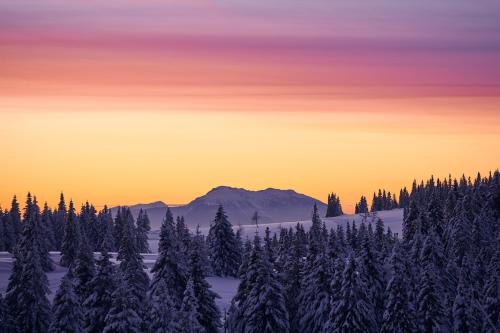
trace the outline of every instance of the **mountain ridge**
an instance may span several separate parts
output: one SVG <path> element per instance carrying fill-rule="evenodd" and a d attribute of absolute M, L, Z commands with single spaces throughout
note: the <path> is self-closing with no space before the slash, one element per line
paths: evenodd
<path fill-rule="evenodd" d="M 184 205 L 170 207 L 174 216 L 184 216 L 187 224 L 191 227 L 198 225 L 203 227 L 209 225 L 213 219 L 219 205 L 223 205 L 227 215 L 233 225 L 248 224 L 254 212 L 257 211 L 261 217 L 261 223 L 276 223 L 309 218 L 314 204 L 316 204 L 322 216 L 326 211 L 326 204 L 315 198 L 299 193 L 292 189 L 284 189 L 268 188 L 260 190 L 249 190 L 242 188 L 226 186 L 219 186 L 213 188 L 203 195 L 196 198 Z M 162 201 L 155 201 L 151 203 L 130 205 L 131 212 L 136 218 L 141 208 L 147 212 L 153 229 L 159 229 L 169 204 Z M 117 207 L 113 207 L 111 211 L 115 212 Z"/>

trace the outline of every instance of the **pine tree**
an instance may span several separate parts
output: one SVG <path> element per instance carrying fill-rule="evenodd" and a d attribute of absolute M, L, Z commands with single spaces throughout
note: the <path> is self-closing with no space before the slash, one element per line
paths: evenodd
<path fill-rule="evenodd" d="M 41 221 L 43 228 L 44 234 L 44 238 L 45 236 L 47 246 L 47 250 L 56 250 L 56 244 L 53 227 L 53 222 L 52 213 L 48 206 L 47 202 L 45 202 L 43 210 L 41 217 Z"/>
<path fill-rule="evenodd" d="M 437 288 L 431 265 L 428 263 L 424 266 L 418 287 L 419 292 L 416 301 L 417 307 L 416 307 L 419 324 L 419 330 L 423 332 L 442 332 L 442 325 L 444 321 L 444 312 Z"/>
<path fill-rule="evenodd" d="M 365 286 L 367 286 L 367 293 L 368 299 L 374 309 L 375 319 L 381 319 L 384 311 L 384 293 L 385 283 L 383 275 L 382 266 L 372 248 L 372 244 L 368 235 L 366 235 L 363 240 L 362 247 L 360 253 L 359 263 L 361 275 L 361 279 L 363 280 Z M 380 320 L 376 320 L 374 323 L 378 325 L 373 328 L 377 330 L 380 324 Z"/>
<path fill-rule="evenodd" d="M 291 244 L 286 256 L 281 277 L 282 282 L 283 280 L 286 307 L 289 314 L 290 330 L 293 333 L 299 332 L 299 314 L 298 316 L 299 301 L 301 289 L 301 283 L 303 279 L 303 272 L 305 252 L 306 251 L 299 237 L 297 237 L 297 233 L 293 234 L 293 231 L 290 231 L 291 237 Z"/>
<path fill-rule="evenodd" d="M 327 210 L 325 218 L 326 217 L 333 217 L 343 215 L 342 208 L 340 201 L 340 198 L 334 193 L 328 194 Z"/>
<path fill-rule="evenodd" d="M 192 279 L 189 279 L 184 294 L 181 307 L 179 313 L 178 326 L 176 331 L 180 333 L 202 333 L 206 332 L 204 328 L 200 323 L 198 319 L 199 317 L 198 309 L 199 305 L 195 296 L 194 288 Z"/>
<path fill-rule="evenodd" d="M 75 213 L 74 205 L 72 201 L 70 201 L 67 220 L 64 227 L 64 234 L 61 247 L 61 254 L 60 265 L 64 267 L 69 267 L 73 264 L 76 259 L 77 255 L 77 251 L 79 244 L 79 240 L 78 219 Z"/>
<path fill-rule="evenodd" d="M 300 332 L 322 332 L 327 322 L 330 310 L 330 305 L 331 291 L 330 284 L 332 272 L 332 267 L 325 252 L 319 252 L 316 256 L 312 265 L 304 275 L 300 287 L 300 294 L 298 311 Z"/>
<path fill-rule="evenodd" d="M 120 279 L 116 288 L 112 295 L 112 304 L 105 319 L 105 326 L 102 332 L 105 333 L 140 333 L 142 320 L 135 310 L 136 304 L 134 304 L 134 297 L 132 297 L 131 292 L 126 282 Z"/>
<path fill-rule="evenodd" d="M 16 332 L 18 329 L 17 317 L 20 310 L 19 308 L 18 297 L 21 291 L 21 280 L 20 282 L 23 266 L 23 260 L 21 254 L 21 252 L 17 246 L 13 254 L 13 264 L 10 275 L 5 297 L 4 303 L 5 307 L 4 322 L 5 332 Z"/>
<path fill-rule="evenodd" d="M 47 277 L 41 265 L 40 248 L 40 235 L 37 224 L 37 219 L 32 217 L 36 214 L 30 214 L 30 218 L 25 221 L 20 243 L 19 256 L 16 260 L 20 260 L 21 267 L 16 267 L 11 274 L 16 275 L 11 278 L 8 292 L 12 292 L 8 306 L 15 302 L 14 308 L 9 308 L 9 318 L 14 325 L 9 327 L 14 332 L 47 332 L 50 322 L 51 315 L 50 306 L 47 296 L 49 290 Z M 33 204 L 29 204 L 27 210 L 33 209 Z"/>
<path fill-rule="evenodd" d="M 86 333 L 98 333 L 102 332 L 105 326 L 105 320 L 113 301 L 112 294 L 116 288 L 115 273 L 114 267 L 110 261 L 110 257 L 107 251 L 103 251 L 101 254 L 101 258 L 97 260 L 97 272 L 87 286 L 91 292 L 83 303 L 85 323 L 84 326 Z"/>
<path fill-rule="evenodd" d="M 102 252 L 103 251 L 113 251 L 117 242 L 114 237 L 115 234 L 113 220 L 111 212 L 105 205 L 104 209 L 99 212 L 97 219 L 99 227 L 98 226 L 99 232 L 97 250 Z"/>
<path fill-rule="evenodd" d="M 136 234 L 137 248 L 139 253 L 150 253 L 148 241 L 148 232 L 151 230 L 149 218 L 147 212 L 141 209 L 137 218 L 136 225 L 137 223 Z"/>
<path fill-rule="evenodd" d="M 55 246 L 56 250 L 61 250 L 62 243 L 64 236 L 64 230 L 66 225 L 67 219 L 67 213 L 65 201 L 63 193 L 60 194 L 60 199 L 57 210 L 55 213 L 53 224 L 53 229 L 55 241 Z"/>
<path fill-rule="evenodd" d="M 365 287 L 358 273 L 357 264 L 353 255 L 354 254 L 350 254 L 342 276 L 342 282 L 340 288 L 340 292 L 332 306 L 326 328 L 326 332 L 337 332 L 346 333 L 351 332 L 355 333 L 374 332 L 375 325 L 374 311 L 365 292 Z"/>
<path fill-rule="evenodd" d="M 29 224 L 33 226 L 33 232 L 37 237 L 38 248 L 40 261 L 42 268 L 45 272 L 51 271 L 54 269 L 52 261 L 49 253 L 46 235 L 41 220 L 41 216 L 39 207 L 35 196 L 32 201 L 30 193 L 28 193 L 26 205 L 25 210 L 23 217 L 23 224 L 25 225 Z M 27 240 L 21 238 L 19 242 L 23 242 Z M 21 247 L 26 248 L 26 244 L 22 244 Z"/>
<path fill-rule="evenodd" d="M 155 333 L 176 333 L 179 325 L 178 325 L 176 318 L 178 321 L 176 305 L 169 291 L 166 283 L 164 279 L 161 279 L 157 282 L 155 290 L 150 294 L 150 307 L 148 313 L 148 332 Z"/>
<path fill-rule="evenodd" d="M 17 198 L 14 194 L 14 196 L 11 203 L 11 208 L 9 213 L 10 217 L 10 222 L 12 226 L 13 236 L 13 242 L 11 246 L 11 250 L 12 249 L 16 246 L 17 242 L 21 235 L 23 228 L 21 220 L 21 214 L 19 206 L 19 203 L 17 202 Z"/>
<path fill-rule="evenodd" d="M 5 211 L 2 219 L 4 238 L 4 242 L 5 250 L 11 252 L 13 254 L 16 243 L 16 237 L 11 215 L 6 209 Z"/>
<path fill-rule="evenodd" d="M 211 290 L 211 285 L 205 280 L 204 268 L 201 256 L 201 234 L 198 228 L 194 239 L 191 243 L 191 247 L 189 264 L 193 291 L 197 301 L 198 307 L 198 312 L 197 319 L 200 325 L 204 328 L 204 332 L 209 333 L 217 333 L 221 327 L 220 318 L 221 317 L 220 312 L 215 303 L 215 299 L 220 297 L 216 293 Z"/>
<path fill-rule="evenodd" d="M 90 285 L 91 280 L 95 277 L 95 266 L 94 255 L 92 251 L 89 246 L 87 238 L 84 232 L 82 232 L 78 243 L 78 247 L 77 256 L 74 262 L 74 268 L 75 286 L 75 292 L 81 302 L 84 302 L 87 298 L 92 292 Z"/>
<path fill-rule="evenodd" d="M 121 260 L 120 265 L 120 272 L 124 282 L 128 290 L 128 296 L 131 300 L 132 308 L 141 320 L 141 325 L 146 325 L 142 322 L 146 317 L 146 312 L 148 305 L 147 293 L 149 286 L 149 277 L 144 271 L 144 266 L 141 255 L 137 252 L 135 235 L 134 234 L 134 223 L 132 215 L 129 209 L 126 209 L 123 218 L 126 221 L 123 226 L 118 257 Z"/>
<path fill-rule="evenodd" d="M 164 280 L 167 289 L 172 298 L 172 301 L 178 309 L 180 306 L 187 281 L 188 269 L 187 270 L 186 259 L 178 250 L 177 241 L 175 230 L 173 217 L 170 209 L 167 209 L 166 215 L 161 226 L 159 246 L 159 255 L 151 272 L 153 276 L 150 288 L 150 293 L 154 294 L 160 280 Z"/>
<path fill-rule="evenodd" d="M 212 267 L 214 274 L 218 276 L 227 276 L 236 277 L 237 275 L 241 256 L 238 252 L 238 248 L 232 226 L 227 217 L 221 204 L 218 209 L 216 216 L 210 227 L 209 234 L 209 250 Z"/>
<path fill-rule="evenodd" d="M 52 320 L 49 331 L 51 333 L 79 333 L 84 332 L 83 327 L 83 315 L 79 298 L 76 294 L 74 289 L 75 287 L 72 280 L 72 274 L 71 269 L 63 278 L 54 299 L 52 307 Z"/>
<path fill-rule="evenodd" d="M 248 296 L 244 304 L 242 305 L 245 324 L 244 333 L 256 333 L 258 332 L 267 333 L 276 332 L 274 333 L 289 332 L 289 322 L 283 292 L 283 288 L 273 268 L 261 246 L 259 237 L 256 234 L 248 269 L 251 283 L 248 287 Z"/>
<path fill-rule="evenodd" d="M 413 311 L 409 302 L 408 294 L 405 277 L 405 265 L 400 246 L 397 242 L 393 249 L 390 262 L 391 266 L 391 279 L 390 279 L 385 292 L 386 296 L 386 301 L 381 330 L 380 333 L 411 333 L 416 331 L 416 328 L 414 324 Z"/>

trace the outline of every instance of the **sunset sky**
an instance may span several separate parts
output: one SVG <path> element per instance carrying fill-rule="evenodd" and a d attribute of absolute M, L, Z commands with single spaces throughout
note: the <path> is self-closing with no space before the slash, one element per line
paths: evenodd
<path fill-rule="evenodd" d="M 55 206 L 61 190 L 79 204 L 87 199 L 98 206 L 157 201 L 178 204 L 187 202 L 220 184 L 258 190 L 269 187 L 292 189 L 324 200 L 331 191 L 339 193 L 346 211 L 351 211 L 362 193 L 369 196 L 380 186 L 392 191 L 411 184 L 413 178 L 482 173 L 500 168 L 500 2 L 496 0 L 349 1 L 315 0 L 231 1 L 161 0 L 72 0 L 1 0 L 0 13 L 0 206 L 7 208 L 14 193 L 23 199 L 28 190 Z"/>

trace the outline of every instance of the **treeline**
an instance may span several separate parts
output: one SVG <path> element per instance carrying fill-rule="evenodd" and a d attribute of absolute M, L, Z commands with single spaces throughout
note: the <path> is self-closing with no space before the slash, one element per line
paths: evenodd
<path fill-rule="evenodd" d="M 370 212 L 375 212 L 385 210 L 390 210 L 398 208 L 404 208 L 408 207 L 410 200 L 410 195 L 406 187 L 405 187 L 400 190 L 399 196 L 399 200 L 397 200 L 396 195 L 384 189 L 379 189 L 378 192 L 373 194 L 371 205 L 369 207 L 367 199 L 365 196 L 361 196 L 360 200 L 355 205 L 355 214 L 366 214 Z M 334 193 L 328 195 L 326 218 L 327 217 L 333 217 L 343 215 L 342 207 L 339 196 Z M 414 180 L 412 191 L 419 187 Z M 445 180 L 446 185 L 449 182 Z"/>
<path fill-rule="evenodd" d="M 63 257 L 62 265 L 67 267 L 73 262 L 80 238 L 85 236 L 91 251 L 101 251 L 104 247 L 109 251 L 116 251 L 120 248 L 121 232 L 124 223 L 131 223 L 132 215 L 127 207 L 117 208 L 116 218 L 113 218 L 111 210 L 104 205 L 104 209 L 97 211 L 94 206 L 86 202 L 77 213 L 72 200 L 67 207 L 63 193 L 61 194 L 57 208 L 52 210 L 45 203 L 41 211 L 35 197 L 34 204 L 38 213 L 37 217 L 42 235 L 43 247 L 49 251 L 61 251 Z M 6 251 L 13 252 L 21 236 L 23 228 L 23 220 L 27 222 L 27 215 L 28 203 L 32 201 L 31 195 L 28 194 L 24 217 L 21 216 L 20 206 L 15 195 L 12 200 L 11 209 L 3 211 L 0 208 L 0 251 Z M 141 210 L 132 231 L 138 250 L 142 253 L 150 253 L 147 241 L 147 234 L 150 230 L 150 222 L 146 211 Z"/>
<path fill-rule="evenodd" d="M 295 228 L 281 230 L 279 240 L 266 235 L 263 242 L 257 234 L 252 242 L 247 241 L 244 246 L 243 259 L 239 274 L 241 282 L 228 314 L 228 332 L 369 332 L 498 332 L 500 328 L 499 274 L 500 270 L 500 174 L 496 172 L 484 178 L 436 181 L 432 178 L 425 183 L 413 186 L 404 215 L 403 238 L 399 239 L 388 230 L 384 230 L 383 221 L 355 223 L 328 230 L 314 209 L 311 228 L 307 233 L 299 223 Z"/>

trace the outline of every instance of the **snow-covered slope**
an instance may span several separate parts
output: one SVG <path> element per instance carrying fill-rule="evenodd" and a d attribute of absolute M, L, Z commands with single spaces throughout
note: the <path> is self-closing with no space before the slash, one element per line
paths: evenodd
<path fill-rule="evenodd" d="M 401 235 L 403 218 L 403 209 L 392 209 L 394 210 L 383 211 L 367 214 L 352 214 L 329 218 L 322 218 L 328 230 L 331 228 L 335 228 L 340 224 L 345 226 L 346 223 L 352 223 L 354 220 L 357 225 L 364 220 L 367 223 L 375 223 L 378 217 L 384 222 L 385 229 L 390 228 L 392 232 Z M 255 234 L 256 230 L 263 236 L 265 229 L 269 227 L 271 234 L 277 233 L 279 236 L 280 229 L 285 228 L 295 227 L 297 223 L 301 223 L 306 231 L 310 228 L 311 224 L 310 218 L 307 219 L 295 220 L 287 222 L 269 223 L 260 223 L 258 230 L 254 224 L 245 224 L 238 226 L 232 225 L 235 232 L 238 228 L 242 228 L 242 235 L 244 239 L 247 237 L 251 239 Z M 156 252 L 158 248 L 159 231 L 154 231 L 150 233 L 149 238 L 150 248 L 152 252 Z M 208 234 L 209 227 L 207 226 L 200 228 L 200 230 L 203 234 Z"/>
<path fill-rule="evenodd" d="M 192 227 L 199 225 L 203 227 L 209 226 L 216 213 L 218 207 L 221 203 L 233 225 L 244 224 L 249 224 L 255 211 L 259 212 L 261 223 L 273 223 L 297 220 L 307 220 L 311 215 L 311 211 L 315 202 L 318 206 L 321 216 L 326 213 L 326 205 L 318 200 L 291 190 L 282 190 L 269 188 L 264 190 L 253 191 L 225 186 L 221 186 L 213 189 L 204 195 L 183 206 L 171 207 L 174 216 L 184 216 L 188 225 Z M 136 217 L 141 208 L 146 210 L 150 218 L 153 230 L 159 228 L 168 206 L 162 202 L 154 202 L 156 203 L 131 206 L 132 212 Z"/>

